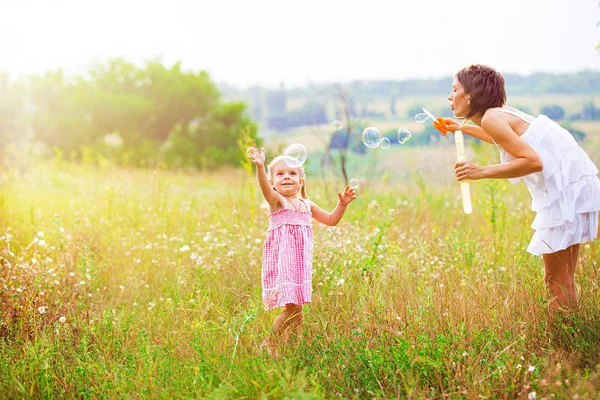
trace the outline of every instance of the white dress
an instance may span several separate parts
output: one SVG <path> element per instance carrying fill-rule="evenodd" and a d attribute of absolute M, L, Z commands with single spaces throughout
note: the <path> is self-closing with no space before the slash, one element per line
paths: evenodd
<path fill-rule="evenodd" d="M 532 208 L 537 214 L 531 226 L 535 231 L 527 250 L 534 254 L 544 254 L 556 252 L 567 248 L 572 245 L 593 240 L 598 236 L 598 221 L 600 206 L 600 181 L 597 176 L 598 169 L 568 131 L 544 115 L 540 115 L 536 118 L 510 107 L 489 109 L 489 111 L 499 111 L 511 114 L 529 123 L 529 127 L 521 136 L 539 155 L 543 163 L 543 170 L 518 178 L 508 179 L 511 183 L 515 184 L 522 179 L 532 197 Z M 500 152 L 501 163 L 506 163 L 516 159 L 497 144 L 496 145 Z"/>

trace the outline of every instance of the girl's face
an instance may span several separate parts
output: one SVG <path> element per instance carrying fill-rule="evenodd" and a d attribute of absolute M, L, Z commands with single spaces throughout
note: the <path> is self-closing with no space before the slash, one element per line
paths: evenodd
<path fill-rule="evenodd" d="M 465 93 L 464 88 L 460 82 L 456 79 L 455 79 L 452 86 L 452 91 L 448 98 L 450 102 L 450 106 L 453 111 L 455 116 L 459 118 L 463 117 L 467 115 L 470 107 L 469 102 L 470 95 Z"/>
<path fill-rule="evenodd" d="M 295 196 L 298 192 L 304 183 L 298 168 L 292 168 L 283 162 L 277 164 L 274 168 L 271 183 L 274 187 L 276 191 L 285 196 Z"/>

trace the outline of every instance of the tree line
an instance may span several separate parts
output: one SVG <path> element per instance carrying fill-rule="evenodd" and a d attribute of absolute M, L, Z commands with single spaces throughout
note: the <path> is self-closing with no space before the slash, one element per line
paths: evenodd
<path fill-rule="evenodd" d="M 169 167 L 191 167 L 204 169 L 226 164 L 238 163 L 244 153 L 236 144 L 241 132 L 256 140 L 256 125 L 247 112 L 245 103 L 241 101 L 223 101 L 219 90 L 206 73 L 183 71 L 180 62 L 168 67 L 158 60 L 149 61 L 141 67 L 120 58 L 97 64 L 80 76 L 68 77 L 61 68 L 44 74 L 11 80 L 7 73 L 0 74 L 0 137 L 3 142 L 16 145 L 28 141 L 43 145 L 46 150 L 60 153 L 72 159 L 80 159 L 86 154 L 93 154 L 110 159 L 119 164 L 147 166 L 163 163 Z"/>

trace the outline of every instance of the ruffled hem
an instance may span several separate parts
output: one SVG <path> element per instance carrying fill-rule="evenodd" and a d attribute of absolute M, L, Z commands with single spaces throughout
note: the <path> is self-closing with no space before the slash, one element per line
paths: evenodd
<path fill-rule="evenodd" d="M 570 185 L 563 189 L 558 198 L 544 208 L 534 210 L 537 214 L 531 226 L 532 228 L 537 230 L 550 228 L 559 226 L 568 221 L 573 221 L 577 214 L 581 214 L 600 210 L 600 180 L 595 176 L 587 176 L 577 182 Z"/>
<path fill-rule="evenodd" d="M 554 157 L 554 155 L 545 155 L 543 150 L 538 151 L 544 164 L 544 168 L 541 172 L 543 179 L 543 187 L 532 192 L 536 194 L 532 199 L 532 210 L 537 211 L 549 206 L 552 203 L 563 196 L 565 192 L 570 186 L 575 184 L 588 177 L 595 177 L 599 171 L 586 153 L 577 145 L 564 150 L 566 151 L 560 155 L 560 160 L 557 164 L 556 160 L 548 161 L 548 157 Z M 530 183 L 535 187 L 537 183 L 534 181 Z M 524 178 L 527 184 L 527 177 Z"/>
<path fill-rule="evenodd" d="M 567 248 L 573 245 L 587 242 L 597 238 L 598 232 L 598 223 L 599 211 L 577 214 L 574 219 L 566 222 L 559 226 L 546 229 L 537 230 L 533 236 L 527 250 L 529 252 L 537 255 L 553 253 Z"/>
<path fill-rule="evenodd" d="M 277 308 L 284 308 L 286 304 L 290 304 L 303 305 L 311 302 L 312 292 L 312 281 L 306 281 L 300 284 L 297 284 L 289 282 L 276 285 L 274 288 L 264 288 L 262 296 L 264 305 L 266 310 Z"/>

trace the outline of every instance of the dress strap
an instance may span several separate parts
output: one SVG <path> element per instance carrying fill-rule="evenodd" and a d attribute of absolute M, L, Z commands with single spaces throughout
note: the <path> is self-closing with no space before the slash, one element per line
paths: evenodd
<path fill-rule="evenodd" d="M 306 207 L 306 211 L 311 211 L 311 209 L 310 200 L 306 199 L 301 199 L 303 203 L 304 203 Z"/>
<path fill-rule="evenodd" d="M 286 209 L 290 209 L 289 204 L 287 200 L 284 196 L 280 194 L 281 200 L 282 200 L 283 208 Z"/>
<path fill-rule="evenodd" d="M 498 111 L 510 114 L 530 124 L 531 123 L 536 119 L 530 115 L 512 107 L 506 106 L 504 107 L 491 108 L 489 111 Z"/>

